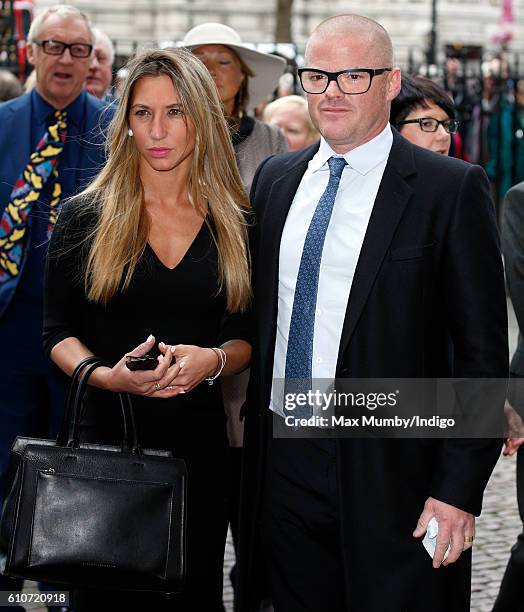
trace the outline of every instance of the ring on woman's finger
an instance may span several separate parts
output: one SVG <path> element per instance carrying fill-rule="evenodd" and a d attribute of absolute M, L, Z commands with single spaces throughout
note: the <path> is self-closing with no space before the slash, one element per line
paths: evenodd
<path fill-rule="evenodd" d="M 180 361 L 179 366 L 180 370 L 181 369 L 185 366 L 185 362 L 184 361 Z"/>
<path fill-rule="evenodd" d="M 164 388 L 167 390 L 173 390 L 175 387 L 171 385 L 169 385 Z"/>
<path fill-rule="evenodd" d="M 158 391 L 162 388 L 161 387 L 159 382 L 156 382 L 154 386 L 154 390 L 157 391 Z"/>

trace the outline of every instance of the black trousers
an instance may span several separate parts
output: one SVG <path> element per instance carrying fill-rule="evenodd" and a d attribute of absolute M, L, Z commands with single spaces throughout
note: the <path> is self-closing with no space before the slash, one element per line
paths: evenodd
<path fill-rule="evenodd" d="M 435 571 L 422 545 L 414 540 L 409 542 L 413 554 L 399 569 L 378 559 L 376 565 L 360 567 L 355 580 L 364 581 L 351 591 L 346 579 L 347 563 L 342 546 L 339 479 L 337 457 L 337 439 L 269 439 L 261 521 L 261 539 L 272 599 L 275 612 L 346 612 L 350 610 L 392 612 L 463 612 L 469 609 L 469 589 L 471 553 L 464 553 L 459 563 Z M 391 585 L 389 572 L 396 574 L 400 582 Z M 375 520 L 371 509 L 369 520 Z M 355 557 L 352 562 L 353 567 L 358 561 Z M 382 575 L 389 580 L 381 581 Z"/>
<path fill-rule="evenodd" d="M 524 447 L 521 446 L 517 455 L 517 498 L 520 516 L 523 524 L 523 532 L 518 536 L 517 541 L 511 550 L 510 556 L 501 585 L 499 593 L 492 612 L 524 612 Z"/>
<path fill-rule="evenodd" d="M 268 467 L 265 485 L 262 518 L 262 538 L 272 599 L 275 612 L 341 612 L 346 611 L 339 529 L 335 441 L 331 439 L 271 439 L 268 443 Z"/>

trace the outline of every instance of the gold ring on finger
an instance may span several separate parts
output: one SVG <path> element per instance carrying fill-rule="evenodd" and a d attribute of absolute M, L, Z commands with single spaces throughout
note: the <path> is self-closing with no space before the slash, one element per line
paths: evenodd
<path fill-rule="evenodd" d="M 154 386 L 154 390 L 157 391 L 159 391 L 161 389 L 160 384 L 159 382 L 156 382 Z"/>
<path fill-rule="evenodd" d="M 474 536 L 470 536 L 466 535 L 464 537 L 464 542 L 467 543 L 472 543 L 474 540 L 475 539 Z"/>

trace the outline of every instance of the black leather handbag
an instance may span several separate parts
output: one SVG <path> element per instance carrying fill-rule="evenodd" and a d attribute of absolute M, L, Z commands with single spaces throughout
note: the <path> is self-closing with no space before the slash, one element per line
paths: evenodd
<path fill-rule="evenodd" d="M 107 364 L 95 358 L 88 358 L 79 365 L 73 374 L 60 432 L 56 441 L 17 437 L 12 450 L 12 468 L 15 472 L 14 482 L 4 505 L 0 527 L 0 569 L 10 576 L 68 585 L 123 590 L 178 592 L 183 589 L 185 570 L 185 523 L 187 472 L 185 462 L 166 451 L 140 449 L 131 403 L 128 394 L 120 394 L 124 429 L 122 446 L 114 446 L 78 443 L 82 400 L 89 377 L 96 367 Z"/>

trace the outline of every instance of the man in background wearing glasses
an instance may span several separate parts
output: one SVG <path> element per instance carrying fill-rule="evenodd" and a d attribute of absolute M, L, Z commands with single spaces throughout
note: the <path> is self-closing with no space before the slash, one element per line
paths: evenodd
<path fill-rule="evenodd" d="M 294 437 L 274 437 L 272 428 L 284 429 L 286 409 L 277 383 L 342 378 L 506 378 L 508 365 L 506 304 L 497 230 L 486 177 L 481 168 L 412 145 L 389 126 L 390 105 L 402 86 L 399 68 L 395 68 L 391 40 L 380 24 L 361 16 L 347 15 L 327 19 L 316 28 L 306 46 L 305 67 L 298 71 L 313 121 L 323 138 L 304 152 L 277 155 L 263 162 L 254 178 L 251 197 L 256 216 L 252 239 L 256 331 L 251 378 L 245 410 L 245 457 L 240 541 L 238 610 L 248 611 L 261 574 L 256 562 L 265 557 L 275 612 L 462 612 L 469 611 L 471 551 L 484 488 L 501 449 L 498 440 L 339 438 L 336 431 L 314 438 L 294 428 Z M 433 516 L 440 527 L 433 561 L 420 542 Z M 297 403 L 292 414 L 308 418 L 316 407 Z"/>
<path fill-rule="evenodd" d="M 104 160 L 104 150 L 101 135 L 109 113 L 102 115 L 104 104 L 83 91 L 92 53 L 93 37 L 87 17 L 72 6 L 54 5 L 35 18 L 28 34 L 28 57 L 36 72 L 36 88 L 31 92 L 0 106 L 0 347 L 0 509 L 7 492 L 6 470 L 12 443 L 17 435 L 46 436 L 55 434 L 63 406 L 63 380 L 42 349 L 43 281 L 47 244 L 63 200 L 81 189 L 97 172 Z M 0 582 L 0 589 L 13 589 L 13 582 Z"/>

